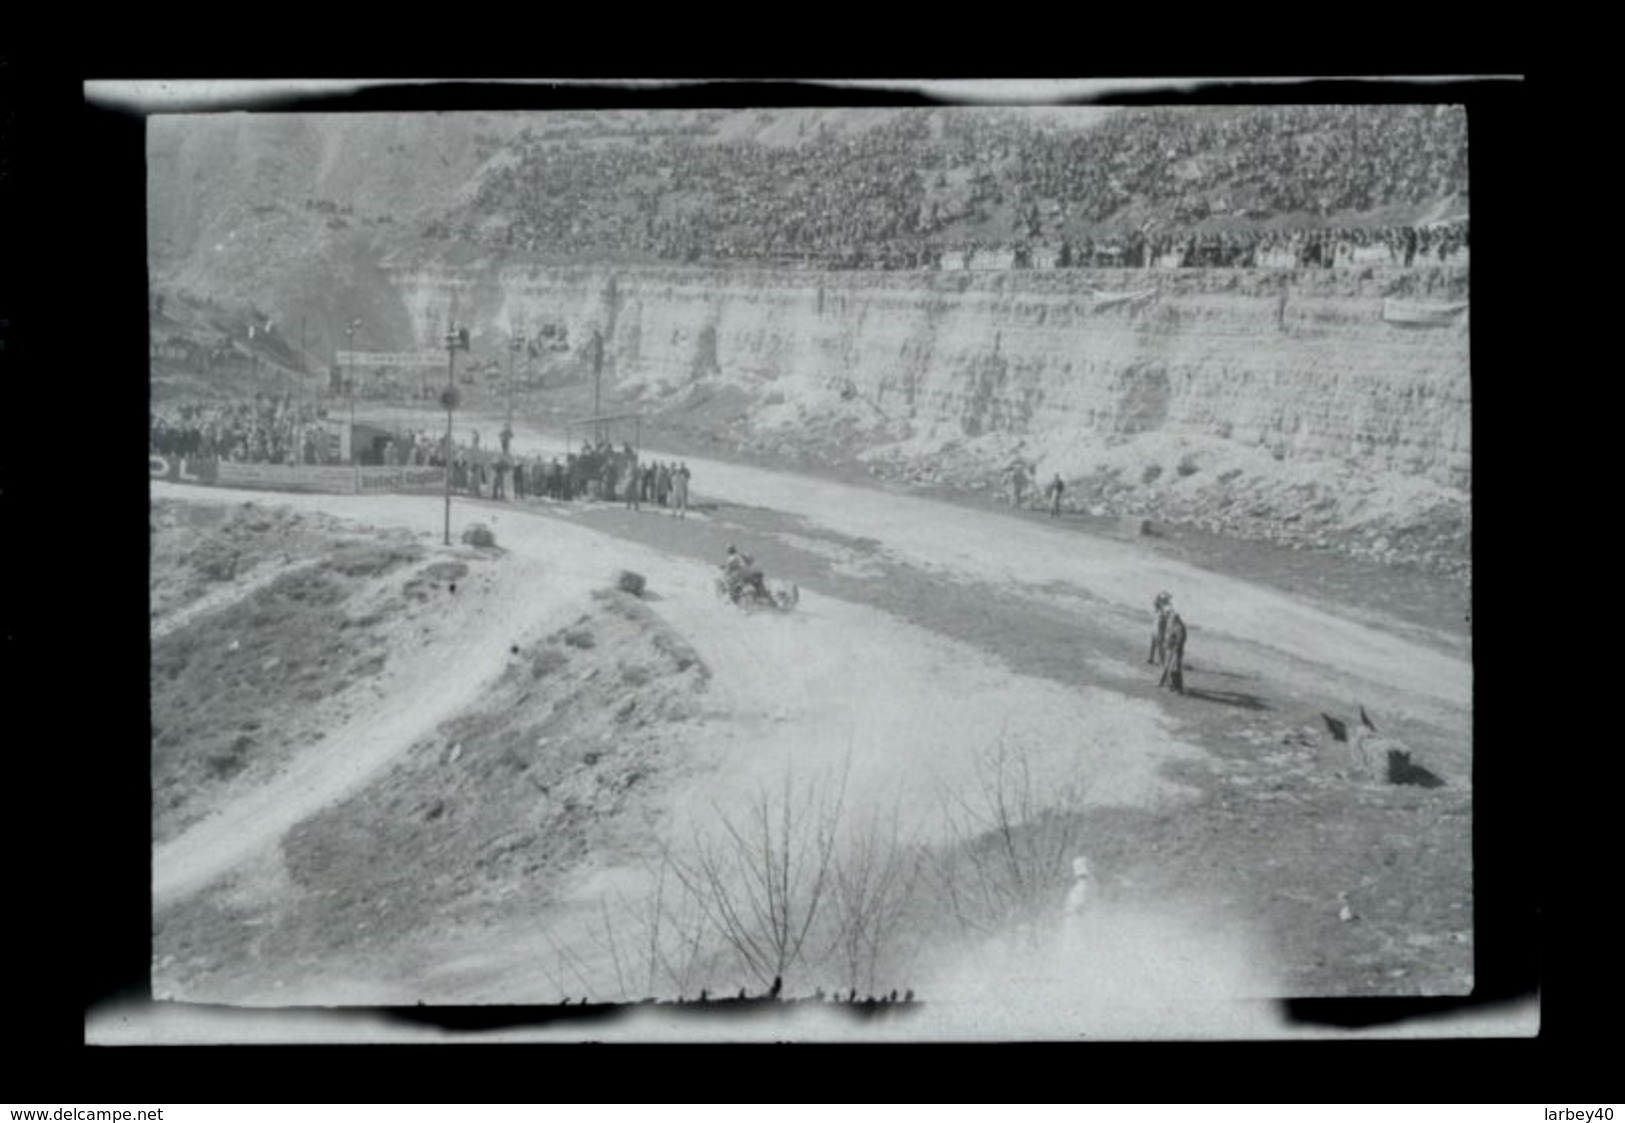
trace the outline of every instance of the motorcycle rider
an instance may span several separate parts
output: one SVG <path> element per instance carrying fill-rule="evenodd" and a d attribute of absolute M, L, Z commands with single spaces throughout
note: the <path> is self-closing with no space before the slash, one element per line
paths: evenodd
<path fill-rule="evenodd" d="M 770 599 L 762 572 L 749 554 L 739 552 L 731 543 L 727 548 L 727 556 L 722 566 L 727 584 L 730 598 L 737 604 L 742 591 L 749 587 L 758 601 Z"/>

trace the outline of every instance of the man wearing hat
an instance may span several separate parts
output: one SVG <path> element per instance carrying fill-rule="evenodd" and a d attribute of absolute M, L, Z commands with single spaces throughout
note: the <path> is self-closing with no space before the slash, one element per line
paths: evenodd
<path fill-rule="evenodd" d="M 1157 594 L 1153 606 L 1154 624 L 1150 652 L 1147 660 L 1148 664 L 1160 664 L 1165 660 L 1166 646 L 1166 634 L 1169 616 L 1172 612 L 1171 602 L 1172 598 L 1170 593 L 1163 591 Z"/>
<path fill-rule="evenodd" d="M 1187 633 L 1186 627 L 1178 613 L 1169 605 L 1166 610 L 1162 641 L 1164 650 L 1163 672 L 1158 686 L 1168 685 L 1177 693 L 1184 694 L 1183 675 L 1183 656 Z"/>

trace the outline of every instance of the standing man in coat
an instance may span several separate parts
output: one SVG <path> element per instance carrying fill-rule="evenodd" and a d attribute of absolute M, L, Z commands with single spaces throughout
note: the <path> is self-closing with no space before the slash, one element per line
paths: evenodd
<path fill-rule="evenodd" d="M 672 475 L 674 516 L 678 518 L 686 518 L 689 500 L 689 483 L 691 472 L 683 461 Z"/>
<path fill-rule="evenodd" d="M 1147 660 L 1148 664 L 1160 665 L 1164 662 L 1166 649 L 1165 641 L 1169 614 L 1172 613 L 1170 593 L 1163 591 L 1158 593 L 1153 602 L 1153 630 L 1150 649 Z"/>
<path fill-rule="evenodd" d="M 1167 613 L 1167 619 L 1164 635 L 1165 656 L 1159 686 L 1168 685 L 1177 693 L 1184 694 L 1183 675 L 1183 658 L 1187 632 L 1180 616 L 1169 606 Z"/>

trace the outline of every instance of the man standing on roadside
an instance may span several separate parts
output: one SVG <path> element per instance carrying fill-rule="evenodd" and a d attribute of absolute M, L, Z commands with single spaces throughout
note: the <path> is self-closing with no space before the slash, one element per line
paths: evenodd
<path fill-rule="evenodd" d="M 635 453 L 628 446 L 623 455 L 623 461 L 625 465 L 622 483 L 624 484 L 624 499 L 626 508 L 635 511 L 640 510 L 641 476 Z"/>
<path fill-rule="evenodd" d="M 686 518 L 686 512 L 688 508 L 688 494 L 690 471 L 686 466 L 686 462 L 682 462 L 672 476 L 674 516 L 680 518 Z"/>
<path fill-rule="evenodd" d="M 492 499 L 507 501 L 507 484 L 512 465 L 508 455 L 504 452 L 496 462 L 493 468 Z"/>
<path fill-rule="evenodd" d="M 1060 474 L 1056 473 L 1049 487 L 1052 496 L 1051 517 L 1058 518 L 1060 513 L 1062 497 L 1065 486 Z"/>
<path fill-rule="evenodd" d="M 1170 606 L 1167 610 L 1164 637 L 1165 658 L 1159 686 L 1168 685 L 1177 693 L 1184 694 L 1183 677 L 1183 657 L 1187 633 L 1181 617 Z"/>
<path fill-rule="evenodd" d="M 1164 662 L 1166 650 L 1166 636 L 1168 617 L 1171 612 L 1171 594 L 1164 591 L 1157 594 L 1153 604 L 1153 633 L 1147 663 L 1156 665 Z"/>

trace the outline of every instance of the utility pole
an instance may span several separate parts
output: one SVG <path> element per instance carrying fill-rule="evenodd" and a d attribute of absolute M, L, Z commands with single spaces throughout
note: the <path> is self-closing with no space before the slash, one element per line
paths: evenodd
<path fill-rule="evenodd" d="M 602 423 L 595 420 L 601 416 L 601 381 L 603 350 L 603 341 L 601 332 L 595 328 L 593 332 L 594 401 L 594 407 L 593 411 L 595 432 L 595 441 L 601 441 L 603 437 L 603 428 Z"/>
<path fill-rule="evenodd" d="M 521 330 L 512 336 L 509 347 L 510 355 L 508 378 L 507 428 L 510 432 L 514 418 L 514 393 L 515 365 L 518 353 L 523 350 L 527 342 L 527 335 Z"/>
<path fill-rule="evenodd" d="M 442 395 L 442 402 L 447 414 L 445 446 L 445 491 L 444 545 L 451 545 L 450 528 L 452 456 L 453 438 L 453 413 L 458 403 L 459 396 L 455 382 L 455 355 L 458 350 L 469 350 L 469 336 L 466 328 L 457 328 L 453 323 L 445 336 L 445 343 L 448 353 L 448 383 Z"/>
<path fill-rule="evenodd" d="M 352 465 L 359 464 L 355 446 L 355 426 L 356 422 L 353 341 L 355 335 L 362 325 L 360 318 L 354 318 L 345 328 L 347 340 L 347 353 L 350 359 L 349 372 L 345 379 L 349 398 L 349 427 L 348 446 Z"/>

